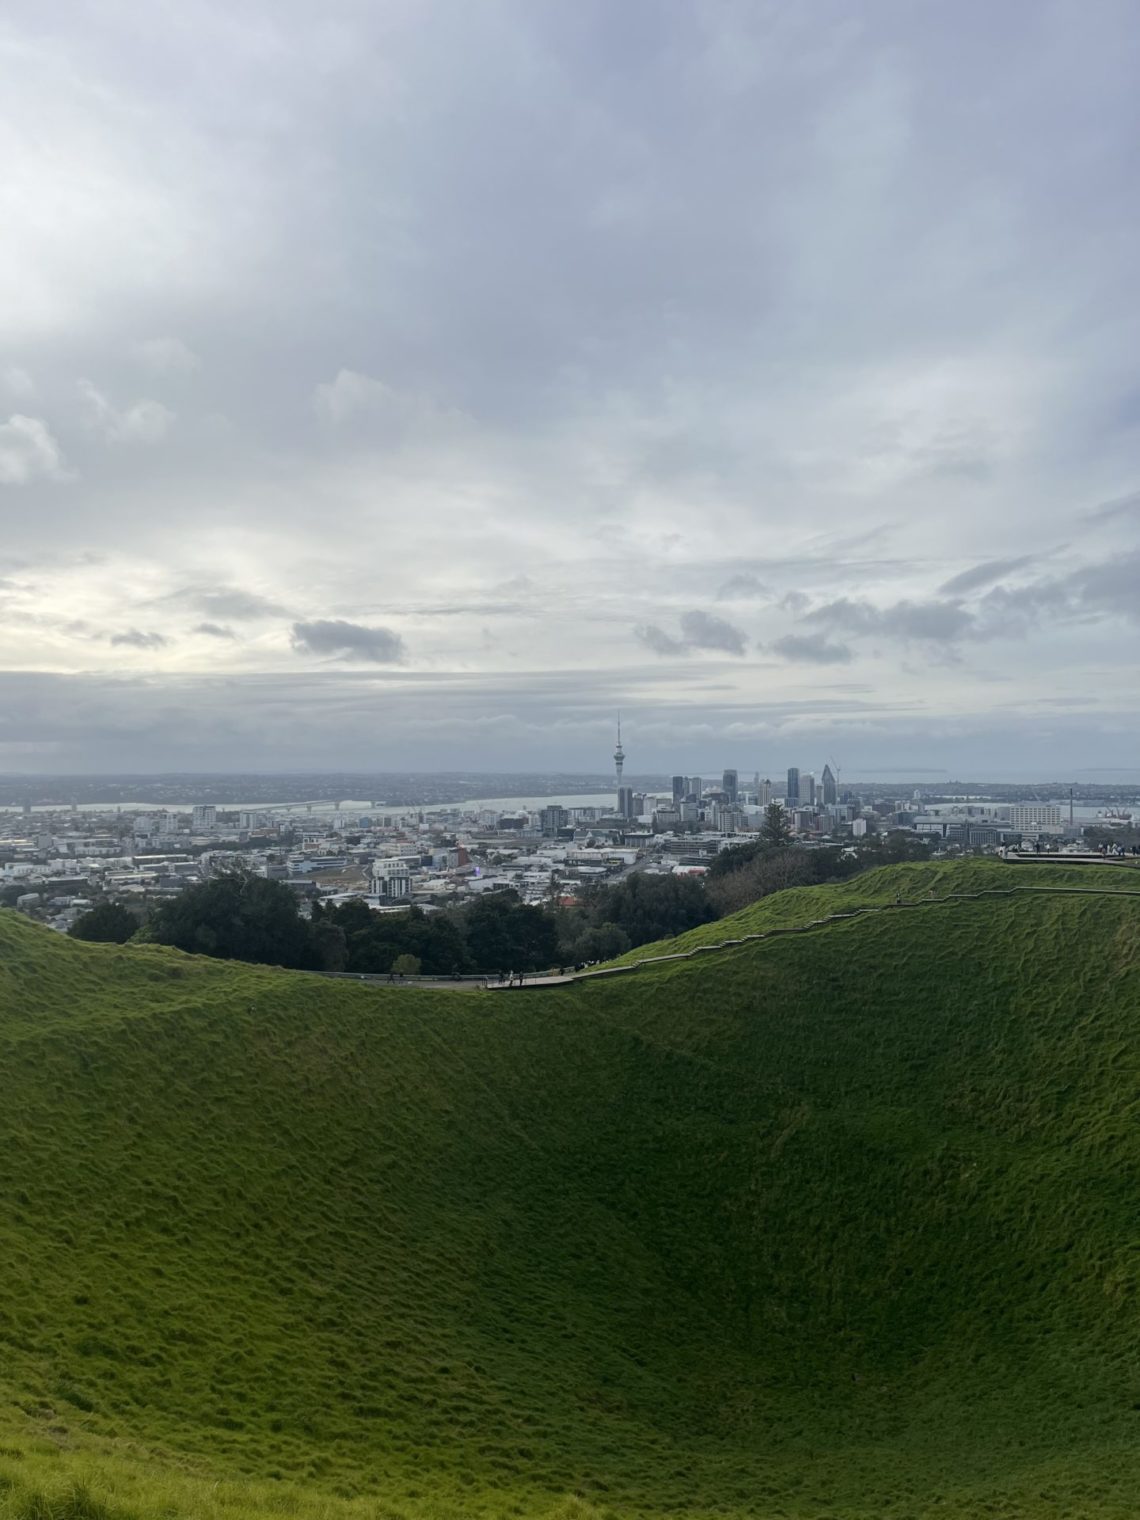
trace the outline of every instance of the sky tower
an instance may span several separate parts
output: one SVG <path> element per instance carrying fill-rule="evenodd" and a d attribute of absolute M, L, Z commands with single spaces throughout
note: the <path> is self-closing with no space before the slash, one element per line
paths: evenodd
<path fill-rule="evenodd" d="M 624 761 L 625 756 L 621 741 L 620 714 L 617 725 L 617 742 L 614 754 L 614 762 L 617 786 L 621 787 Z"/>

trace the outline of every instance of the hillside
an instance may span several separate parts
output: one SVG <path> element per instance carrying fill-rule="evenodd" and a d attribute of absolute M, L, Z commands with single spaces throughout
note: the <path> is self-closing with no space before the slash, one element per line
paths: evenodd
<path fill-rule="evenodd" d="M 831 1519 L 994 1516 L 1123 1520 L 1140 1510 L 1137 1253 L 1140 1188 L 1140 898 L 1028 896 L 876 916 L 629 976 L 524 994 L 379 990 L 145 948 L 79 945 L 0 912 L 0 1515 L 23 1520 L 280 1515 L 428 1520 L 477 1516 Z M 879 872 L 835 891 L 910 889 Z"/>
<path fill-rule="evenodd" d="M 995 858 L 982 857 L 891 865 L 870 869 L 844 882 L 793 888 L 772 894 L 732 914 L 676 936 L 637 947 L 607 964 L 634 964 L 649 957 L 680 953 L 733 938 L 781 927 L 811 923 L 827 915 L 863 907 L 893 904 L 898 897 L 910 902 L 943 897 L 951 893 L 996 892 L 1032 886 L 1040 888 L 1077 887 L 1084 889 L 1140 892 L 1140 865 L 1088 864 L 1037 865 L 1029 863 L 1007 864 Z"/>

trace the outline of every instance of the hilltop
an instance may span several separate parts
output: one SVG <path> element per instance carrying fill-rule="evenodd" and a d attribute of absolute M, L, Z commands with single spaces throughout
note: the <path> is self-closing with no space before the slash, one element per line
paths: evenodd
<path fill-rule="evenodd" d="M 974 1515 L 1125 1520 L 1140 1504 L 1135 1225 L 1139 1192 L 1140 898 L 1024 895 L 907 914 L 886 913 L 623 977 L 522 994 L 399 992 L 139 947 L 81 945 L 0 912 L 0 1514 L 21 1520 L 280 1515 L 428 1520 L 474 1516 L 746 1516 L 837 1520 Z M 925 888 L 901 866 L 745 909 L 753 924 L 870 892 L 885 900 Z M 981 880 L 970 863 L 938 879 L 942 890 Z"/>

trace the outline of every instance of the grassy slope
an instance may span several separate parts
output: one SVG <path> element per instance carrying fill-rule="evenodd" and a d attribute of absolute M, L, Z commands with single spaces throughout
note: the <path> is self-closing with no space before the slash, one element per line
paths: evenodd
<path fill-rule="evenodd" d="M 33 1491 L 87 1478 L 120 1509 L 144 1514 L 637 1515 L 1120 1517 L 1138 1510 L 1135 1259 L 1140 1124 L 1136 1113 L 1139 901 L 1029 897 L 920 914 L 887 915 L 630 978 L 522 996 L 389 992 L 148 951 L 75 945 L 0 913 L 0 1491 L 17 1515 Z"/>
<path fill-rule="evenodd" d="M 735 913 L 678 936 L 640 946 L 607 964 L 631 964 L 650 956 L 670 954 L 777 927 L 807 923 L 828 914 L 867 905 L 891 904 L 899 894 L 906 900 L 919 900 L 952 892 L 990 891 L 1029 886 L 1095 888 L 1099 890 L 1140 890 L 1140 868 L 1108 864 L 1043 866 L 1025 863 L 1007 864 L 995 858 L 944 860 L 874 868 L 842 883 L 788 889 L 760 900 Z"/>

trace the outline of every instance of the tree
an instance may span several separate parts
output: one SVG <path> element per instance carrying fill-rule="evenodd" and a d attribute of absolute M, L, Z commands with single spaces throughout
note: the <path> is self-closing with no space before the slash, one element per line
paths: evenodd
<path fill-rule="evenodd" d="M 734 873 L 709 881 L 708 894 L 720 914 L 732 913 L 754 901 L 790 887 L 810 884 L 820 879 L 815 866 L 815 852 L 789 848 L 775 848 L 756 856 L 749 864 Z"/>
<path fill-rule="evenodd" d="M 418 906 L 399 913 L 376 914 L 361 899 L 351 899 L 337 906 L 317 904 L 313 915 L 319 927 L 332 924 L 345 934 L 347 945 L 347 968 L 350 972 L 381 973 L 391 971 L 398 956 L 406 954 L 419 958 L 423 972 L 432 975 L 451 975 L 468 969 L 468 958 L 460 926 L 443 914 L 427 915 Z"/>
<path fill-rule="evenodd" d="M 763 843 L 766 847 L 781 849 L 791 845 L 793 834 L 787 813 L 779 803 L 771 802 L 766 808 L 760 832 Z"/>
<path fill-rule="evenodd" d="M 624 932 L 632 946 L 675 935 L 714 919 L 717 914 L 699 881 L 687 875 L 651 875 L 641 872 L 632 874 L 619 883 L 598 888 L 587 900 L 593 927 L 614 926 Z"/>
<path fill-rule="evenodd" d="M 344 930 L 339 924 L 323 919 L 318 919 L 311 925 L 310 934 L 319 969 L 329 972 L 340 972 L 346 968 L 348 959 L 347 937 Z"/>
<path fill-rule="evenodd" d="M 397 956 L 393 962 L 391 969 L 394 974 L 401 976 L 418 976 L 421 971 L 421 962 L 419 958 L 410 954 L 404 953 Z"/>
<path fill-rule="evenodd" d="M 229 866 L 207 881 L 187 889 L 155 910 L 146 929 L 146 938 L 191 952 L 215 957 L 280 965 L 292 968 L 315 969 L 319 963 L 310 925 L 299 915 L 296 897 L 286 884 L 256 875 L 243 865 Z"/>
<path fill-rule="evenodd" d="M 587 929 L 576 940 L 571 942 L 565 958 L 574 964 L 578 964 L 613 959 L 623 954 L 631 948 L 630 936 L 623 930 L 611 922 Z"/>
<path fill-rule="evenodd" d="M 79 916 L 68 932 L 71 937 L 85 941 L 124 944 L 139 930 L 139 919 L 121 904 L 104 900 Z"/>
<path fill-rule="evenodd" d="M 555 963 L 558 957 L 558 936 L 554 917 L 539 908 L 523 904 L 515 891 L 509 890 L 484 893 L 463 915 L 468 953 L 475 969 L 484 972 L 545 969 Z"/>

